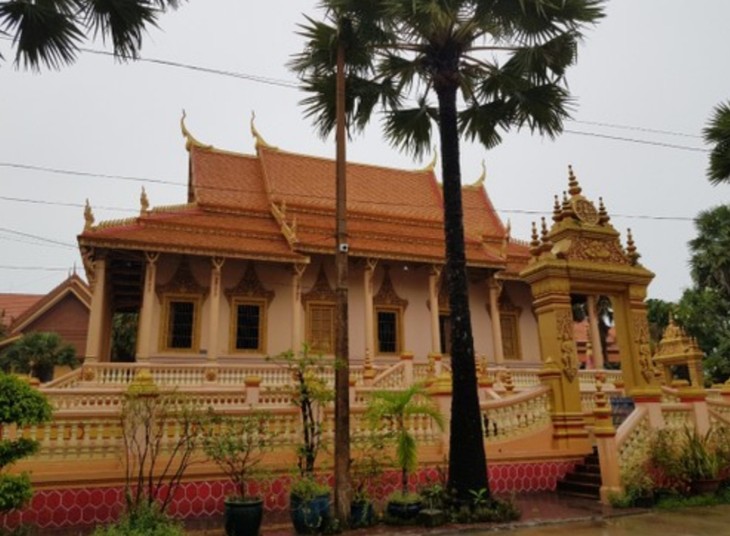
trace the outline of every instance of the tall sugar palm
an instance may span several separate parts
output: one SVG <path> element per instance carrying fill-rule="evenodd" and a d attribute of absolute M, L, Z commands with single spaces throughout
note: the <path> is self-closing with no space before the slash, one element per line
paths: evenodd
<path fill-rule="evenodd" d="M 442 162 L 446 272 L 451 313 L 453 389 L 449 471 L 449 486 L 465 501 L 470 491 L 488 487 L 477 392 L 473 342 L 468 297 L 461 190 L 460 135 L 491 149 L 502 141 L 501 132 L 522 127 L 553 137 L 561 132 L 571 104 L 564 80 L 566 69 L 576 61 L 577 44 L 585 27 L 598 21 L 603 15 L 603 0 L 322 0 L 322 6 L 355 27 L 376 28 L 382 33 L 371 32 L 361 44 L 358 73 L 371 73 L 373 88 L 381 86 L 391 91 L 382 102 L 385 108 L 384 133 L 393 145 L 418 157 L 430 147 L 434 123 L 439 134 Z M 328 66 L 320 61 L 317 66 L 301 64 L 305 90 L 310 91 L 308 115 L 325 118 L 334 117 L 333 85 L 326 83 Z M 369 119 L 372 108 L 350 108 L 362 127 Z M 318 23 L 310 19 L 307 28 L 314 30 Z M 370 96 L 368 102 L 378 103 L 378 96 Z M 350 104 L 357 93 L 347 93 Z M 311 61 L 316 57 L 309 49 Z"/>
<path fill-rule="evenodd" d="M 703 131 L 705 142 L 713 145 L 711 152 L 707 174 L 709 181 L 713 184 L 717 184 L 723 182 L 730 183 L 730 101 L 718 105 L 714 108 L 712 117 Z"/>
<path fill-rule="evenodd" d="M 75 62 L 82 43 L 87 36 L 100 36 L 105 40 L 110 39 L 116 57 L 121 60 L 138 58 L 144 31 L 157 25 L 159 15 L 169 9 L 175 9 L 185 0 L 0 0 L 0 35 L 9 35 L 12 39 L 12 46 L 15 50 L 15 65 L 37 70 L 43 67 L 57 69 Z"/>

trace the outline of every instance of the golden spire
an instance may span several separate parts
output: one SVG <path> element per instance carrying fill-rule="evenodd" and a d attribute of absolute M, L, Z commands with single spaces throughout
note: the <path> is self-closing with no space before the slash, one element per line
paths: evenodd
<path fill-rule="evenodd" d="M 537 257 L 540 252 L 540 241 L 536 224 L 533 220 L 532 225 L 532 229 L 530 247 L 530 251 L 533 256 Z"/>
<path fill-rule="evenodd" d="M 433 147 L 433 155 L 432 159 L 422 170 L 422 171 L 427 172 L 431 172 L 435 169 L 438 156 L 437 146 L 435 144 Z"/>
<path fill-rule="evenodd" d="M 149 202 L 144 186 L 142 186 L 142 188 L 140 198 L 140 214 L 141 216 L 145 214 L 149 211 Z"/>
<path fill-rule="evenodd" d="M 562 207 L 561 214 L 561 219 L 564 219 L 573 215 L 572 206 L 571 208 L 570 200 L 566 191 L 563 191 Z"/>
<path fill-rule="evenodd" d="M 540 235 L 541 245 L 540 247 L 543 252 L 549 252 L 552 248 L 552 243 L 549 238 L 547 225 L 545 217 L 541 217 L 541 231 Z"/>
<path fill-rule="evenodd" d="M 599 197 L 599 206 L 598 215 L 599 217 L 598 224 L 603 225 L 609 222 L 610 218 L 605 207 L 604 202 L 602 197 Z"/>
<path fill-rule="evenodd" d="M 272 149 L 276 148 L 266 142 L 260 133 L 257 129 L 255 125 L 255 121 L 256 115 L 254 110 L 251 113 L 250 125 L 251 133 L 255 140 L 255 144 L 256 148 L 263 147 Z"/>
<path fill-rule="evenodd" d="M 552 218 L 556 223 L 562 220 L 562 213 L 560 201 L 558 195 L 554 195 L 554 199 L 553 216 Z"/>
<path fill-rule="evenodd" d="M 188 152 L 193 146 L 203 148 L 212 148 L 212 145 L 206 145 L 197 140 L 190 132 L 185 125 L 186 113 L 183 108 L 180 124 L 183 137 L 186 139 L 185 147 Z"/>
<path fill-rule="evenodd" d="M 626 248 L 627 256 L 631 264 L 632 265 L 636 265 L 640 256 L 635 245 L 630 227 L 627 231 L 627 246 Z"/>
<path fill-rule="evenodd" d="M 92 209 L 90 205 L 89 199 L 87 197 L 85 205 L 84 214 L 85 223 L 84 230 L 90 230 L 93 226 L 95 220 Z"/>
<path fill-rule="evenodd" d="M 576 177 L 573 171 L 572 165 L 569 165 L 569 187 L 568 191 L 571 196 L 576 196 L 580 194 L 582 190 Z"/>

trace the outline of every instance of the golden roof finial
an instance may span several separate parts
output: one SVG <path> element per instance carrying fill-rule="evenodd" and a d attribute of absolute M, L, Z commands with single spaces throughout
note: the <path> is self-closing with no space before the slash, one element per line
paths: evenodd
<path fill-rule="evenodd" d="M 256 116 L 255 111 L 251 111 L 251 116 L 250 123 L 251 133 L 255 140 L 255 146 L 258 150 L 259 147 L 264 147 L 273 149 L 274 147 L 267 143 L 262 136 L 255 126 L 255 122 Z"/>
<path fill-rule="evenodd" d="M 626 250 L 628 259 L 632 265 L 636 265 L 640 256 L 635 245 L 630 227 L 627 231 L 627 246 Z"/>
<path fill-rule="evenodd" d="M 93 226 L 95 220 L 91 206 L 88 197 L 85 204 L 84 215 L 85 223 L 84 230 L 90 230 Z"/>
<path fill-rule="evenodd" d="M 434 171 L 438 157 L 438 153 L 436 144 L 433 147 L 433 155 L 432 160 L 421 170 L 425 172 L 430 172 Z"/>
<path fill-rule="evenodd" d="M 533 256 L 537 257 L 540 252 L 540 240 L 537 228 L 536 222 L 534 220 L 532 223 L 532 229 L 530 247 L 530 251 Z"/>
<path fill-rule="evenodd" d="M 140 198 L 140 215 L 142 215 L 146 214 L 149 210 L 149 202 L 144 186 L 142 186 L 142 188 Z"/>
<path fill-rule="evenodd" d="M 554 201 L 553 214 L 552 218 L 556 223 L 562 221 L 562 209 L 560 201 L 558 195 L 554 195 Z"/>
<path fill-rule="evenodd" d="M 186 112 L 183 108 L 180 124 L 183 137 L 186 139 L 185 147 L 188 152 L 193 146 L 203 148 L 212 148 L 212 145 L 206 145 L 197 140 L 190 132 L 187 128 L 185 124 Z"/>
<path fill-rule="evenodd" d="M 569 187 L 568 192 L 572 196 L 576 196 L 580 194 L 582 190 L 576 177 L 573 170 L 572 165 L 569 165 Z"/>
<path fill-rule="evenodd" d="M 548 235 L 548 230 L 546 221 L 546 217 L 541 217 L 541 228 L 540 235 L 541 247 L 540 245 L 541 250 L 547 252 L 551 250 L 553 245 Z"/>
<path fill-rule="evenodd" d="M 505 233 L 503 237 L 501 248 L 501 256 L 506 259 L 507 255 L 507 249 L 511 239 L 511 220 L 508 219 L 505 229 Z"/>
<path fill-rule="evenodd" d="M 598 214 L 599 218 L 598 222 L 600 225 L 604 225 L 610 221 L 610 217 L 608 214 L 602 197 L 599 197 L 599 207 Z"/>
<path fill-rule="evenodd" d="M 482 159 L 481 164 L 482 170 L 481 174 L 477 180 L 473 185 L 475 187 L 483 187 L 486 177 L 486 167 L 484 159 Z"/>

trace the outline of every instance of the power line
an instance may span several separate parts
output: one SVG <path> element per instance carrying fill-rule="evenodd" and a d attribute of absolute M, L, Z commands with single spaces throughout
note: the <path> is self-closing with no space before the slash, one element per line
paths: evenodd
<path fill-rule="evenodd" d="M 19 231 L 13 229 L 5 228 L 0 227 L 0 232 L 3 232 L 27 238 L 31 238 L 37 240 L 53 244 L 59 245 L 76 249 L 77 245 L 48 238 L 41 236 Z"/>
<path fill-rule="evenodd" d="M 699 135 L 673 131 L 636 126 L 594 121 L 571 119 L 567 120 L 574 123 L 596 126 L 618 129 L 645 132 L 671 136 L 684 137 L 698 139 L 703 139 L 703 137 Z"/>
<path fill-rule="evenodd" d="M 96 179 L 100 178 L 107 179 L 123 180 L 127 181 L 160 184 L 180 186 L 186 186 L 177 181 L 158 179 L 147 177 L 143 177 L 120 175 L 97 173 L 82 171 L 35 165 L 11 162 L 0 162 L 0 167 L 47 172 L 57 174 L 80 176 L 88 177 Z"/>
<path fill-rule="evenodd" d="M 31 266 L 18 266 L 0 265 L 0 269 L 7 270 L 12 270 L 35 271 L 68 271 L 68 268 L 60 267 L 53 267 Z"/>
<path fill-rule="evenodd" d="M 688 146 L 654 141 L 603 134 L 583 131 L 577 131 L 569 129 L 563 129 L 564 133 L 587 136 L 613 140 L 660 147 L 669 148 L 688 151 L 710 153 L 709 149 Z"/>

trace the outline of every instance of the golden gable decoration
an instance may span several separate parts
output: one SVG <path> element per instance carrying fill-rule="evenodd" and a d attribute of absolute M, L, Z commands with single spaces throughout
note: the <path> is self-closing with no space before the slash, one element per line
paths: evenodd
<path fill-rule="evenodd" d="M 307 293 L 302 294 L 302 300 L 305 304 L 312 301 L 331 302 L 336 302 L 336 294 L 330 285 L 323 266 L 321 264 L 318 275 L 314 285 Z"/>
<path fill-rule="evenodd" d="M 390 270 L 388 266 L 384 266 L 384 276 L 378 293 L 374 296 L 373 301 L 375 304 L 380 305 L 400 307 L 404 309 L 408 306 L 408 301 L 398 296 L 393 286 L 390 276 Z"/>
<path fill-rule="evenodd" d="M 266 300 L 267 304 L 273 300 L 275 292 L 271 290 L 267 290 L 262 284 L 252 263 L 247 263 L 244 273 L 236 286 L 225 291 L 226 298 L 230 301 L 235 297 L 258 298 Z"/>
<path fill-rule="evenodd" d="M 156 290 L 158 296 L 174 293 L 183 294 L 203 295 L 207 293 L 208 288 L 199 284 L 192 272 L 188 258 L 183 256 L 175 273 L 168 283 L 161 285 L 157 285 Z"/>

